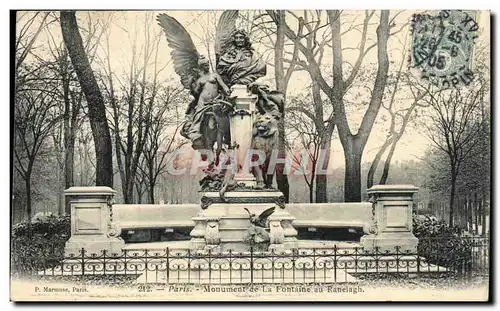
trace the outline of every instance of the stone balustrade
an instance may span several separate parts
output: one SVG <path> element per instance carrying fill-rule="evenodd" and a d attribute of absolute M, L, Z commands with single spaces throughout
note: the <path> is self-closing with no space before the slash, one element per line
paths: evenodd
<path fill-rule="evenodd" d="M 412 216 L 413 196 L 419 188 L 409 185 L 378 185 L 369 189 L 370 202 L 360 203 L 296 203 L 286 204 L 287 218 L 279 214 L 281 209 L 269 218 L 273 226 L 272 235 L 273 242 L 285 243 L 293 246 L 295 242 L 286 240 L 296 234 L 295 228 L 362 228 L 365 233 L 360 242 L 367 251 L 374 248 L 391 249 L 399 245 L 401 250 L 415 250 L 419 240 L 412 234 Z M 83 248 L 91 252 L 105 249 L 111 252 L 117 252 L 123 248 L 125 242 L 119 237 L 122 229 L 189 228 L 198 229 L 191 231 L 192 241 L 198 236 L 206 242 L 206 223 L 210 223 L 209 241 L 213 244 L 226 237 L 219 235 L 219 215 L 202 217 L 204 224 L 199 229 L 195 228 L 195 223 L 203 210 L 200 204 L 112 204 L 115 191 L 107 187 L 73 187 L 65 191 L 71 205 L 72 235 L 66 246 L 66 253 L 72 253 Z M 265 204 L 249 203 L 241 205 L 253 208 L 269 207 Z M 208 210 L 214 210 L 217 203 Z M 274 219 L 280 215 L 280 222 Z"/>
<path fill-rule="evenodd" d="M 324 228 L 362 228 L 367 234 L 372 222 L 372 203 L 289 203 L 286 208 L 295 219 L 292 225 L 297 228 L 305 228 L 309 227 Z M 164 228 L 178 228 L 193 227 L 195 223 L 192 218 L 196 216 L 200 209 L 199 204 L 115 204 L 113 207 L 117 222 L 122 229 L 141 229 Z"/>
<path fill-rule="evenodd" d="M 193 227 L 195 222 L 191 219 L 200 211 L 200 204 L 115 204 L 113 208 L 116 219 L 122 229 L 143 229 L 166 228 L 178 228 Z"/>

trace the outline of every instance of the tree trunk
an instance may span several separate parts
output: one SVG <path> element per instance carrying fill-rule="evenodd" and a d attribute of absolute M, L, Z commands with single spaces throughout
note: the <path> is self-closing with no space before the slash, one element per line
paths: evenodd
<path fill-rule="evenodd" d="M 137 204 L 142 204 L 142 199 L 144 192 L 143 190 L 142 183 L 138 182 L 137 183 L 135 186 L 137 195 Z"/>
<path fill-rule="evenodd" d="M 485 237 L 487 236 L 486 229 L 486 223 L 487 225 L 486 217 L 487 213 L 486 212 L 486 198 L 483 194 L 481 202 L 481 220 L 482 230 L 481 234 L 484 238 Z"/>
<path fill-rule="evenodd" d="M 32 215 L 32 207 L 31 188 L 31 172 L 28 176 L 27 174 L 25 179 L 26 195 L 26 217 L 28 222 L 31 223 Z"/>
<path fill-rule="evenodd" d="M 387 181 L 390 168 L 391 161 L 394 154 L 397 143 L 399 141 L 399 137 L 395 137 L 392 145 L 385 162 L 384 164 L 384 168 L 382 176 L 380 180 L 379 184 L 383 185 L 386 184 Z"/>
<path fill-rule="evenodd" d="M 65 71 L 61 70 L 63 89 L 64 111 L 63 119 L 64 133 L 64 140 L 63 138 L 64 146 L 64 185 L 65 189 L 70 188 L 73 184 L 73 164 L 72 160 L 73 154 L 70 150 L 70 138 L 71 132 L 70 125 L 71 119 L 70 114 L 71 106 L 70 102 L 69 85 L 69 70 L 68 66 L 64 66 Z M 69 201 L 66 197 L 64 200 L 64 213 L 70 214 L 70 206 Z M 61 58 L 61 62 L 64 62 L 65 65 L 67 64 L 67 55 L 65 52 Z"/>
<path fill-rule="evenodd" d="M 343 99 L 344 94 L 342 72 L 342 53 L 340 25 L 340 19 L 335 17 L 335 13 L 329 11 L 331 23 L 332 35 L 332 51 L 334 56 L 333 63 L 333 88 L 329 98 L 334 105 L 335 121 L 339 135 L 340 140 L 343 147 L 346 165 L 345 170 L 344 201 L 349 202 L 361 202 L 361 160 L 364 148 L 369 137 L 380 108 L 387 80 L 387 76 L 389 65 L 387 49 L 387 45 L 389 34 L 389 11 L 383 10 L 380 16 L 380 23 L 377 29 L 377 57 L 378 65 L 376 78 L 373 87 L 369 105 L 364 115 L 357 133 L 352 135 L 348 122 Z"/>
<path fill-rule="evenodd" d="M 134 183 L 128 176 L 127 181 L 123 188 L 124 202 L 126 204 L 132 204 L 133 202 L 133 197 Z"/>
<path fill-rule="evenodd" d="M 311 179 L 316 179 L 316 203 L 322 203 L 327 202 L 327 176 L 325 172 L 328 168 L 331 147 L 331 138 L 335 127 L 333 120 L 329 120 L 327 126 L 325 126 L 323 105 L 323 101 L 321 97 L 321 90 L 318 82 L 314 80 L 312 76 L 310 77 L 313 79 L 311 88 L 314 106 L 314 114 L 315 120 L 313 120 L 315 127 L 320 139 L 319 144 L 319 159 L 320 167 L 313 166 L 313 174 L 311 175 Z"/>
<path fill-rule="evenodd" d="M 470 195 L 468 201 L 468 214 L 469 232 L 474 233 L 473 227 L 474 219 L 474 204 L 473 195 Z"/>
<path fill-rule="evenodd" d="M 316 203 L 325 203 L 328 201 L 327 196 L 327 174 L 323 172 L 328 169 L 331 152 L 331 142 L 332 132 L 327 132 L 324 136 L 321 143 L 320 150 L 323 156 L 320 156 L 320 160 L 322 160 L 320 164 L 321 166 L 319 172 L 319 174 L 317 169 L 316 171 Z M 326 130 L 330 131 L 329 128 Z"/>
<path fill-rule="evenodd" d="M 79 114 L 81 95 L 79 101 L 74 98 L 72 99 L 71 112 L 70 122 L 68 122 L 68 127 L 66 130 L 66 121 L 65 124 L 65 157 L 64 161 L 65 177 L 65 188 L 67 189 L 75 185 L 74 182 L 74 168 L 75 146 L 76 134 L 78 123 L 77 125 L 78 114 Z M 70 215 L 70 206 L 69 201 L 65 200 L 65 213 Z"/>
<path fill-rule="evenodd" d="M 69 136 L 65 150 L 65 165 L 64 163 L 65 169 L 65 188 L 67 189 L 74 186 L 74 156 L 75 134 L 75 130 L 73 127 L 70 132 L 70 136 Z M 69 202 L 65 202 L 65 213 L 68 214 L 70 213 L 70 207 Z"/>
<path fill-rule="evenodd" d="M 345 153 L 345 175 L 344 202 L 361 202 L 361 168 L 362 148 L 360 148 L 351 142 Z"/>
<path fill-rule="evenodd" d="M 58 215 L 63 215 L 64 213 L 64 209 L 62 199 L 62 191 L 64 190 L 62 185 L 62 181 L 61 177 L 63 169 L 60 157 L 60 153 L 59 148 L 56 149 L 57 155 L 56 175 L 57 191 L 57 209 Z"/>
<path fill-rule="evenodd" d="M 328 201 L 327 198 L 327 175 L 325 174 L 317 174 L 316 177 L 316 203 L 325 203 Z"/>
<path fill-rule="evenodd" d="M 382 146 L 378 151 L 373 161 L 370 166 L 370 168 L 367 175 L 367 189 L 371 188 L 374 184 L 374 179 L 376 171 L 383 155 L 392 142 L 392 139 L 388 139 Z"/>
<path fill-rule="evenodd" d="M 309 201 L 310 203 L 314 203 L 314 178 L 311 178 L 311 181 L 309 185 L 308 184 L 309 190 Z"/>
<path fill-rule="evenodd" d="M 473 204 L 474 208 L 473 211 L 473 215 L 474 221 L 473 219 L 474 227 L 474 234 L 477 235 L 478 235 L 479 231 L 478 230 L 478 223 L 479 220 L 478 215 L 478 210 L 479 206 L 478 201 L 478 196 L 476 191 L 474 194 L 474 200 Z"/>
<path fill-rule="evenodd" d="M 65 185 L 65 189 L 67 189 L 74 186 L 74 162 L 76 131 L 76 124 L 73 123 L 77 121 L 72 119 L 72 123 L 69 127 L 67 132 L 65 128 L 65 154 L 64 163 Z M 70 214 L 71 212 L 69 201 L 65 199 L 65 214 Z M 72 108 L 75 109 L 75 107 Z"/>
<path fill-rule="evenodd" d="M 284 67 L 284 57 L 283 57 L 285 38 L 285 31 L 284 27 L 285 17 L 285 12 L 281 10 L 276 11 L 277 19 L 277 29 L 275 49 L 275 77 L 276 87 L 278 91 L 282 92 L 286 95 L 286 85 Z M 289 184 L 288 177 L 285 170 L 285 164 L 276 164 L 276 180 L 278 188 L 284 195 L 287 203 L 289 202 Z M 284 124 L 285 116 L 284 112 L 278 124 L 279 137 L 278 141 L 278 145 L 280 158 L 286 158 L 285 137 L 285 129 Z"/>
<path fill-rule="evenodd" d="M 154 188 L 154 184 L 151 184 L 150 182 L 149 187 L 149 192 L 150 200 L 150 204 L 155 204 L 155 199 Z"/>
<path fill-rule="evenodd" d="M 96 185 L 113 187 L 113 180 L 112 147 L 111 138 L 106 116 L 106 112 L 103 98 L 85 51 L 74 11 L 61 11 L 60 16 L 61 28 L 64 42 L 69 54 L 83 92 L 87 101 L 89 118 L 95 146 L 96 160 Z"/>
<path fill-rule="evenodd" d="M 452 166 L 451 179 L 451 187 L 449 203 L 449 225 L 450 227 L 454 225 L 454 211 L 455 197 L 456 179 L 456 175 L 455 171 L 454 166 Z"/>

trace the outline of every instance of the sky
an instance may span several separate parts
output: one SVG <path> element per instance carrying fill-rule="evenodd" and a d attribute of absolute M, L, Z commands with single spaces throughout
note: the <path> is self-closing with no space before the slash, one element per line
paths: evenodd
<path fill-rule="evenodd" d="M 152 35 L 160 35 L 159 60 L 160 66 L 168 66 L 162 73 L 161 79 L 166 83 L 170 80 L 179 81 L 178 77 L 173 70 L 169 49 L 164 35 L 155 20 L 157 14 L 166 13 L 174 17 L 188 30 L 198 50 L 201 54 L 213 56 L 213 42 L 211 38 L 220 11 L 120 11 L 114 12 L 104 11 L 90 12 L 78 11 L 77 16 L 81 27 L 86 28 L 89 19 L 94 23 L 104 23 L 112 15 L 111 22 L 100 42 L 105 43 L 105 38 L 109 36 L 109 41 L 112 70 L 117 77 L 123 76 L 128 69 L 132 58 L 133 43 L 135 42 L 139 53 L 144 46 L 144 36 L 145 30 Z M 429 146 L 429 140 L 418 126 L 410 126 L 399 143 L 392 161 L 415 160 L 422 156 Z M 384 142 L 387 135 L 386 127 L 388 123 L 380 122 L 387 114 L 382 108 L 379 113 L 378 121 L 373 129 L 365 149 L 363 161 L 371 161 L 375 155 L 380 145 Z M 409 35 L 408 26 L 398 34 L 390 38 L 388 45 L 389 57 L 391 62 L 389 70 L 396 70 L 402 60 L 406 61 L 401 54 L 405 38 Z M 50 44 L 60 44 L 62 40 L 58 23 L 54 23 L 37 39 L 36 46 L 40 55 L 44 55 L 42 50 Z M 307 87 L 311 82 L 308 74 L 303 71 L 293 74 L 288 87 L 288 96 L 292 96 L 300 93 L 307 92 Z M 352 105 L 346 104 L 351 131 L 355 133 L 360 122 L 365 109 L 359 109 L 359 105 Z M 348 30 L 355 23 L 362 23 L 365 11 L 345 11 L 342 20 L 342 31 Z M 342 147 L 338 139 L 334 138 L 332 142 L 331 168 L 343 167 L 344 163 Z M 484 42 L 489 42 L 489 12 L 482 12 L 479 21 L 481 37 L 477 40 Z M 359 44 L 360 32 L 356 31 L 351 31 L 342 37 L 342 47 L 355 47 Z M 263 55 L 265 59 L 272 62 L 273 51 L 266 46 L 266 40 L 264 39 L 253 43 L 255 50 Z M 394 29 L 398 29 L 409 20 L 415 11 L 404 11 L 396 17 Z M 376 29 L 379 11 L 371 20 L 368 30 L 368 41 L 376 38 Z M 376 47 L 365 56 L 364 64 L 371 64 L 376 67 Z M 353 63 L 357 57 L 357 52 L 352 50 L 345 50 L 343 54 L 345 62 Z M 331 57 L 330 48 L 326 48 L 323 63 L 326 71 L 331 65 Z M 262 79 L 273 85 L 273 68 L 268 65 L 268 75 Z M 360 97 L 354 100 L 362 101 L 368 99 L 367 89 L 359 88 Z M 256 11 L 242 12 L 247 20 L 256 15 Z M 97 59 L 104 60 L 104 51 L 102 47 L 97 50 Z M 286 20 L 293 28 L 297 25 L 292 17 Z M 94 70 L 100 70 L 99 61 L 92 64 Z M 408 102 L 402 101 L 401 106 L 408 105 Z M 397 12 L 391 10 L 391 18 Z M 239 24 L 245 25 L 245 17 Z M 22 25 L 23 19 L 17 24 Z"/>

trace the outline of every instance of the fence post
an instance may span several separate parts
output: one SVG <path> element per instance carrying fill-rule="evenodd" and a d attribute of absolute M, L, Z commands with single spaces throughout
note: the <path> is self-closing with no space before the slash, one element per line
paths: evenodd
<path fill-rule="evenodd" d="M 333 262 L 334 266 L 333 268 L 334 270 L 334 281 L 336 284 L 337 280 L 337 244 L 334 244 L 334 249 L 333 247 L 334 253 L 334 264 Z M 354 250 L 357 251 L 357 248 Z"/>
<path fill-rule="evenodd" d="M 145 270 L 144 272 L 145 276 L 145 281 L 146 285 L 148 282 L 148 249 L 145 249 L 144 260 L 145 258 L 145 268 L 144 266 Z"/>
<path fill-rule="evenodd" d="M 418 249 L 416 253 L 417 261 L 417 275 L 418 277 L 421 271 L 420 270 L 421 259 L 418 251 Z"/>
<path fill-rule="evenodd" d="M 187 249 L 188 257 L 187 269 L 188 283 L 190 283 L 190 279 L 191 263 L 192 260 L 191 255 L 191 249 Z"/>
<path fill-rule="evenodd" d="M 124 257 L 124 274 L 127 275 L 127 254 L 128 250 L 126 248 L 124 251 L 123 249 Z"/>
<path fill-rule="evenodd" d="M 253 273 L 254 265 L 253 260 L 254 260 L 253 256 L 253 252 L 254 248 L 252 247 L 250 247 L 250 279 L 252 286 L 253 284 Z M 274 273 L 274 271 L 272 272 Z M 272 275 L 274 276 L 274 274 Z"/>
<path fill-rule="evenodd" d="M 104 250 L 103 251 L 103 272 L 105 276 L 106 274 L 106 252 L 108 251 Z"/>
<path fill-rule="evenodd" d="M 169 283 L 170 275 L 170 271 L 169 260 L 170 262 L 169 253 L 169 247 L 167 247 L 166 250 L 166 268 L 167 279 L 166 281 L 168 285 Z"/>
<path fill-rule="evenodd" d="M 82 272 L 82 276 L 86 275 L 85 274 L 85 249 L 83 248 L 81 248 L 81 258 Z"/>
<path fill-rule="evenodd" d="M 211 286 L 211 262 L 212 264 L 211 255 L 211 249 L 208 249 L 208 266 L 209 272 L 208 270 L 209 274 L 209 283 Z"/>

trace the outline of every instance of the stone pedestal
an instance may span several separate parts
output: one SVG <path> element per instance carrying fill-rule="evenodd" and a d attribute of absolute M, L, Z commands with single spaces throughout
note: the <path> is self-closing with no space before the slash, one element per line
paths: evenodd
<path fill-rule="evenodd" d="M 231 96 L 236 96 L 236 103 L 235 110 L 230 119 L 231 142 L 235 155 L 236 165 L 237 171 L 234 179 L 239 183 L 245 184 L 246 186 L 255 187 L 256 183 L 255 177 L 251 174 L 249 165 L 250 157 L 248 153 L 251 146 L 252 136 L 252 129 L 257 98 L 257 96 L 249 93 L 246 85 L 233 85 Z"/>
<path fill-rule="evenodd" d="M 73 254 L 77 255 L 81 254 L 82 247 L 86 250 L 86 255 L 97 254 L 102 254 L 102 250 L 106 250 L 108 254 L 113 253 L 120 254 L 125 242 L 120 238 L 121 230 L 113 221 L 113 214 L 112 207 L 115 191 L 108 187 L 72 187 L 64 191 L 71 208 L 71 238 L 66 242 L 65 249 L 65 255 Z"/>
<path fill-rule="evenodd" d="M 416 251 L 418 240 L 412 233 L 412 216 L 413 196 L 419 189 L 411 185 L 377 185 L 367 190 L 372 204 L 372 225 L 366 230 L 370 233 L 362 237 L 360 241 L 361 245 L 367 250 L 373 250 L 378 246 L 380 251 L 386 251 L 395 252 L 398 245 L 401 252 L 410 251 Z"/>
<path fill-rule="evenodd" d="M 297 247 L 297 230 L 291 225 L 295 218 L 286 210 L 282 193 L 278 191 L 268 190 L 260 191 L 231 191 L 226 193 L 223 201 L 219 196 L 219 192 L 206 192 L 202 194 L 201 202 L 202 210 L 192 219 L 195 225 L 191 233 L 190 250 L 199 250 L 226 251 L 230 249 L 235 252 L 244 252 L 250 250 L 250 245 L 244 241 L 245 235 L 250 225 L 249 215 L 245 208 L 257 215 L 275 205 L 275 211 L 269 218 L 269 224 L 270 242 L 269 249 L 284 250 L 289 250 Z"/>

